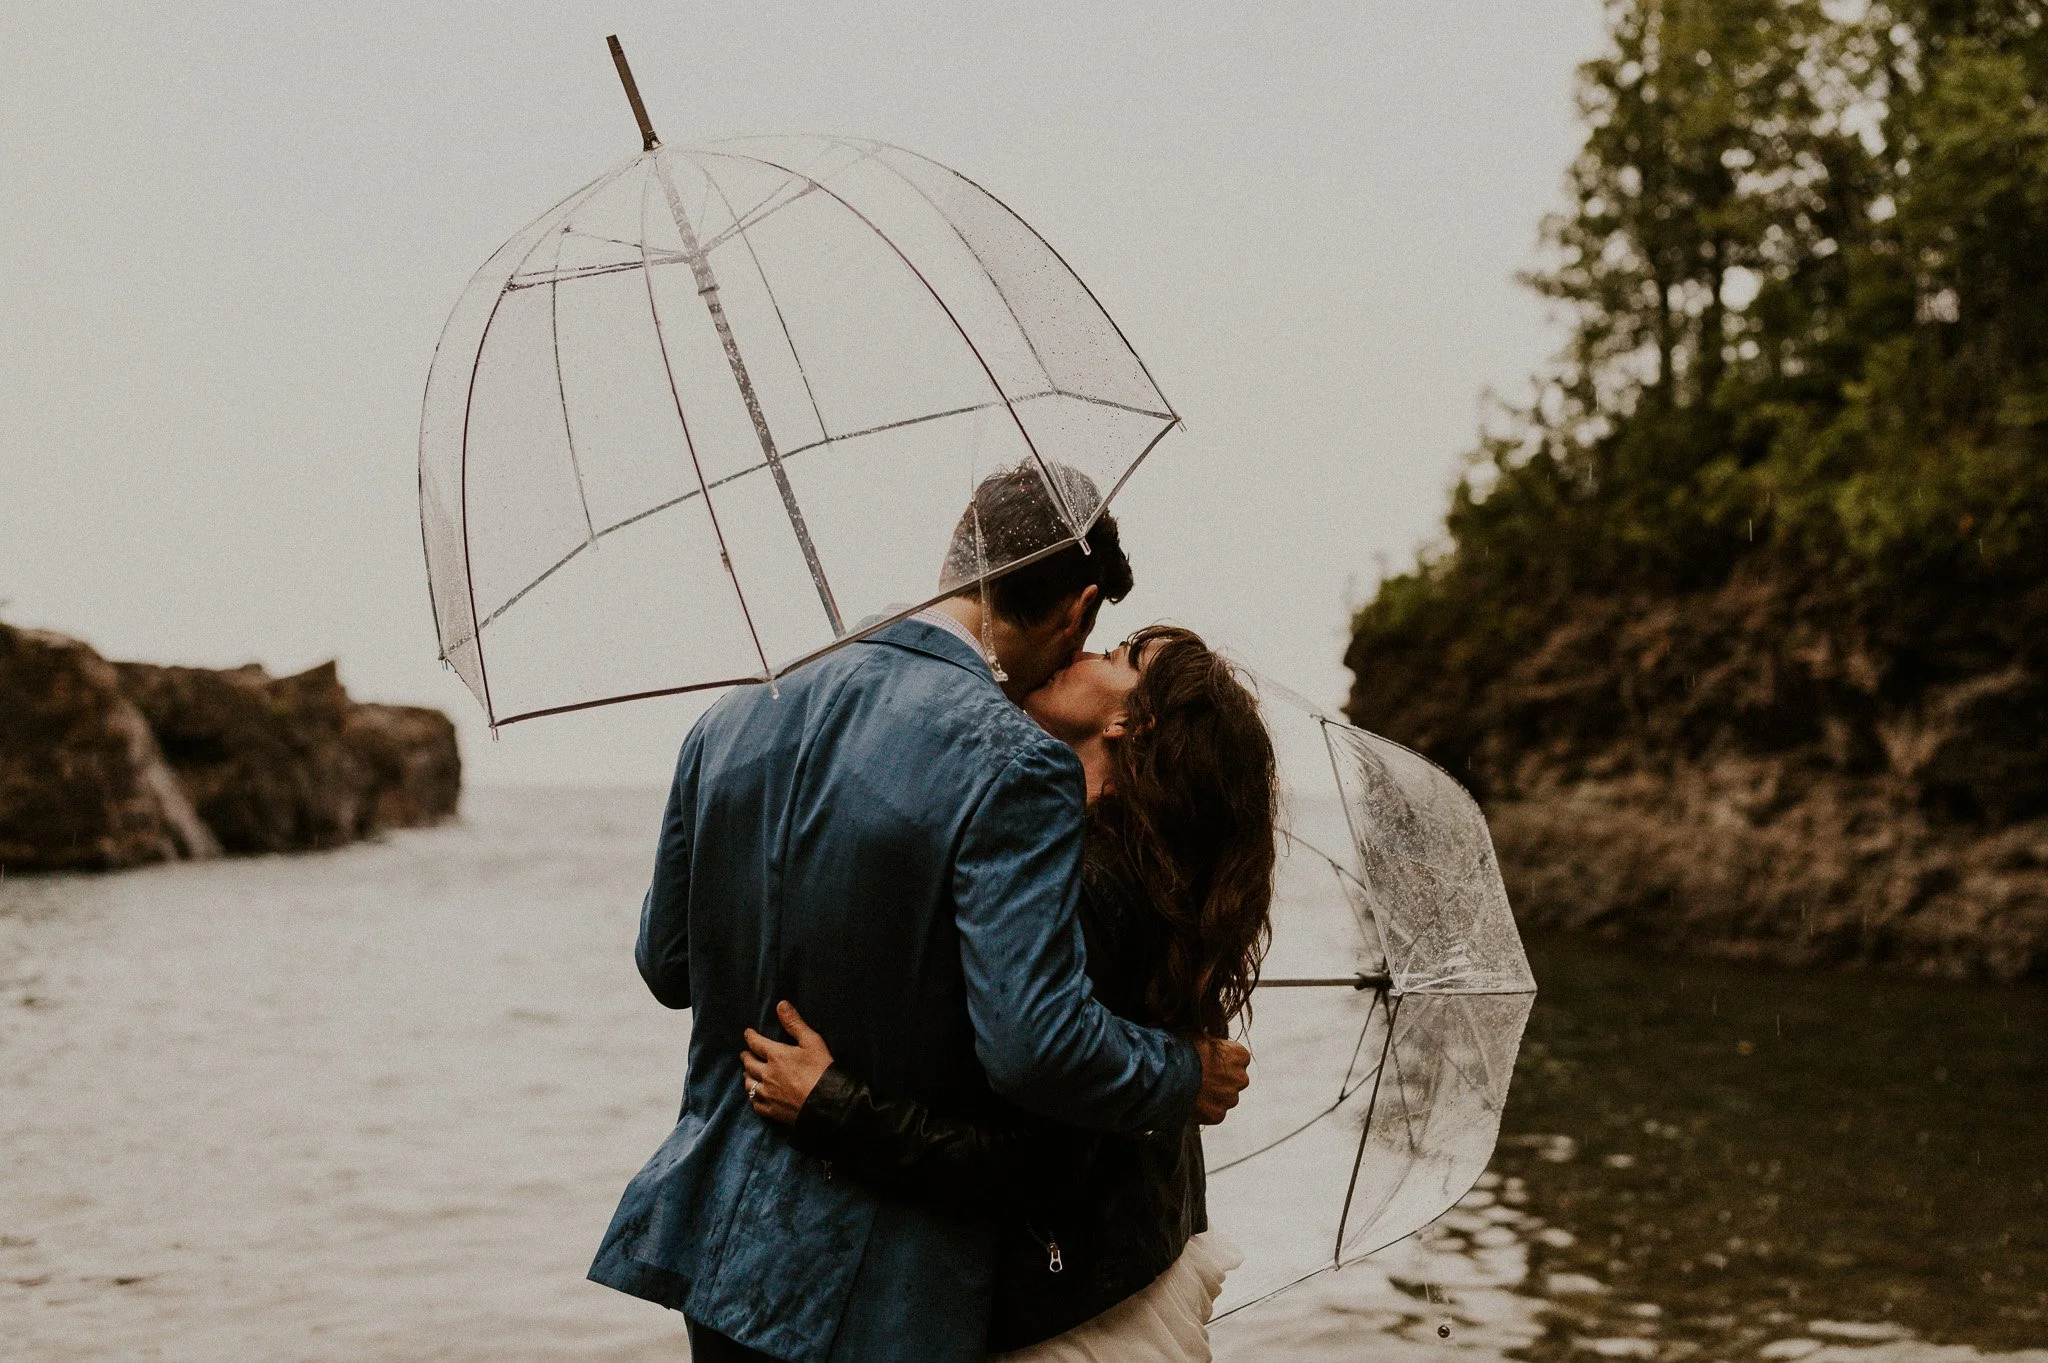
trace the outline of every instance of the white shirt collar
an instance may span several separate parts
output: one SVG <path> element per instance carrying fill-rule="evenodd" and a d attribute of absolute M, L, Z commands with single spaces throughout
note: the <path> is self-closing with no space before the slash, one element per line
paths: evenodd
<path fill-rule="evenodd" d="M 928 607 L 914 613 L 910 619 L 945 630 L 964 642 L 985 665 L 987 660 L 983 646 L 963 624 L 949 614 L 934 607 Z"/>

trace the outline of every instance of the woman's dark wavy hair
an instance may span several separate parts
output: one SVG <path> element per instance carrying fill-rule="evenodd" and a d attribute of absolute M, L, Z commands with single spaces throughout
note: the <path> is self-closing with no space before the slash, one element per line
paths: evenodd
<path fill-rule="evenodd" d="M 1151 625 L 1129 639 L 1142 675 L 1129 696 L 1125 736 L 1110 745 L 1111 773 L 1107 792 L 1091 807 L 1090 857 L 1145 901 L 1165 926 L 1164 960 L 1148 988 L 1146 1006 L 1160 1027 L 1205 1035 L 1222 1035 L 1248 1007 L 1270 936 L 1278 792 L 1275 753 L 1255 698 L 1233 665 L 1189 630 Z"/>

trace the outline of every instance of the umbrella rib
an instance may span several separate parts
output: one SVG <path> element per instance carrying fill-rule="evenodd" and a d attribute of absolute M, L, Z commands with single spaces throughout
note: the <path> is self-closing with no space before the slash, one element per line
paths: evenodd
<path fill-rule="evenodd" d="M 568 282 L 645 268 L 647 263 L 660 265 L 687 263 L 690 257 L 682 251 L 649 250 L 646 261 L 627 261 L 572 267 L 566 270 L 557 269 L 548 273 L 516 276 L 508 284 L 508 290 L 518 290 L 556 282 Z M 738 221 L 702 245 L 701 250 L 707 255 L 732 238 L 809 193 L 808 188 L 747 221 Z M 566 229 L 565 234 L 640 250 L 644 244 Z"/>
<path fill-rule="evenodd" d="M 1355 847 L 1367 845 L 1367 840 L 1362 837 L 1352 814 L 1349 801 L 1345 796 L 1346 788 L 1334 744 L 1330 740 L 1329 731 L 1332 721 L 1317 713 L 1318 734 L 1324 739 L 1325 748 L 1339 795 L 1339 802 L 1344 812 L 1346 827 L 1350 831 Z M 1375 906 L 1376 896 L 1368 885 L 1366 889 L 1366 912 L 1371 917 L 1373 930 L 1386 952 L 1390 973 L 1393 968 L 1392 953 L 1388 946 L 1390 938 Z"/>
<path fill-rule="evenodd" d="M 1446 1049 L 1439 1047 L 1439 1053 L 1446 1064 L 1472 1089 L 1483 1092 L 1491 1090 L 1492 1084 L 1491 1070 L 1483 1047 L 1473 1044 L 1472 1049 L 1479 1057 L 1480 1075 L 1476 1078 L 1470 1070 Z M 1459 1021 L 1463 1024 L 1467 1037 L 1471 1038 L 1474 1031 L 1470 1017 L 1460 1014 Z"/>
<path fill-rule="evenodd" d="M 703 249 L 708 254 L 725 236 L 736 235 L 745 247 L 773 311 L 811 406 L 823 441 L 830 442 L 831 437 L 808 374 L 803 364 L 781 306 L 753 244 L 737 214 L 733 214 L 735 221 L 734 227 Z M 730 215 L 734 211 L 729 197 L 706 166 L 699 165 L 711 190 L 715 191 Z M 806 188 L 788 202 L 809 193 Z M 835 630 L 835 634 L 843 634 L 844 630 Z"/>
<path fill-rule="evenodd" d="M 467 481 L 469 458 L 469 430 L 473 414 L 475 392 L 483 352 L 498 311 L 506 294 L 501 290 L 493 302 L 491 312 L 484 325 L 471 366 L 464 407 L 459 486 L 459 497 L 462 515 L 463 569 L 473 631 L 468 640 L 475 652 L 479 677 L 488 721 L 493 719 L 493 710 L 476 603 L 473 556 L 469 540 Z"/>
<path fill-rule="evenodd" d="M 1334 1271 L 1339 1266 L 1335 1264 L 1324 1264 L 1257 1297 L 1241 1303 L 1217 1314 L 1212 1319 L 1212 1325 L 1240 1312 L 1259 1306 L 1320 1275 Z"/>
<path fill-rule="evenodd" d="M 1261 1146 L 1209 1170 L 1212 1175 L 1226 1171 L 1277 1148 L 1313 1127 L 1340 1109 L 1355 1090 L 1346 1091 L 1341 1083 L 1339 1096 L 1330 1105 L 1290 1131 Z M 1370 1030 L 1371 1016 L 1368 1010 L 1368 1016 L 1360 1031 L 1359 1040 L 1354 1049 L 1353 1064 Z"/>
<path fill-rule="evenodd" d="M 744 215 L 735 214 L 733 224 L 717 233 L 702 246 L 707 255 L 735 236 L 741 236 L 770 217 L 808 196 L 815 188 L 807 183 L 799 192 L 777 202 L 773 202 L 786 186 L 782 186 L 758 202 Z M 719 188 L 720 198 L 725 199 L 724 191 Z M 732 208 L 728 199 L 727 208 Z"/>
<path fill-rule="evenodd" d="M 1211 1320 L 1212 1325 L 1238 1313 L 1260 1306 L 1304 1283 L 1323 1274 L 1334 1272 L 1349 1263 L 1355 1263 L 1408 1236 L 1404 1235 L 1356 1256 L 1349 1260 L 1324 1264 L 1260 1295 L 1232 1307 L 1215 1315 Z"/>
<path fill-rule="evenodd" d="M 780 188 L 756 203 L 745 218 L 736 215 L 734 223 L 703 243 L 701 249 L 706 256 L 725 243 L 811 193 L 816 186 L 807 185 L 804 189 L 778 202 L 771 202 L 782 192 Z M 563 282 L 644 268 L 643 261 L 624 261 L 605 264 L 580 266 L 539 275 L 518 275 L 509 281 L 508 290 L 524 289 L 546 283 Z M 645 244 L 565 227 L 564 233 L 588 240 L 623 246 L 639 252 Z M 648 259 L 655 264 L 686 263 L 689 257 L 681 251 L 649 250 Z"/>
<path fill-rule="evenodd" d="M 670 359 L 654 289 L 652 272 L 645 272 L 643 276 L 652 321 L 665 374 L 692 467 L 704 497 L 706 511 L 718 544 L 721 561 L 726 570 L 766 678 L 773 674 L 729 553 L 715 507 L 709 497 L 700 460 L 696 452 Z M 643 235 L 647 203 L 652 185 L 643 185 L 642 205 Z"/>
<path fill-rule="evenodd" d="M 420 440 L 422 452 L 419 480 L 422 490 L 421 532 L 423 556 L 427 561 L 429 569 L 429 604 L 435 623 L 437 640 L 442 661 L 446 662 L 449 647 L 440 616 L 440 604 L 432 586 L 432 572 L 433 556 L 428 540 L 428 527 L 425 512 L 427 478 L 425 462 L 426 429 L 428 410 L 427 395 L 423 395 L 421 410 L 421 429 Z M 632 164 L 628 162 L 613 170 L 603 173 L 556 201 L 542 217 L 548 217 L 567 208 L 571 211 L 587 196 L 608 183 Z M 466 506 L 463 506 L 464 559 L 463 572 L 466 587 L 470 587 L 466 527 Z M 436 343 L 432 361 L 438 362 L 453 320 L 451 316 Z M 473 287 L 491 263 L 488 259 L 471 278 L 469 287 Z M 468 422 L 468 396 L 466 395 L 464 420 L 465 436 L 462 454 L 466 463 L 466 430 Z M 429 364 L 428 393 L 431 393 L 434 363 Z M 472 392 L 477 356 L 472 356 L 471 387 Z M 474 632 L 468 638 L 457 642 L 456 646 L 476 638 L 478 634 Z M 477 624 L 472 600 L 472 627 Z"/>
<path fill-rule="evenodd" d="M 669 696 L 728 686 L 772 684 L 772 679 L 761 674 L 674 686 L 624 694 L 523 712 L 497 722 L 500 726 L 525 720 L 649 698 Z M 889 616 L 875 618 L 847 636 L 792 660 L 784 674 L 846 643 L 867 639 L 885 628 L 937 603 L 944 596 L 936 596 L 904 608 Z"/>
<path fill-rule="evenodd" d="M 1153 436 L 1136 458 L 1124 470 L 1100 500 L 1094 513 L 1089 520 L 1088 528 L 1092 528 L 1095 522 L 1123 487 L 1165 436 L 1182 424 L 1178 416 L 1169 412 L 1165 414 L 1148 414 L 1158 416 L 1166 423 Z M 1079 397 L 1073 394 L 1062 394 L 1064 396 Z M 1084 401 L 1096 401 L 1083 398 Z"/>
<path fill-rule="evenodd" d="M 668 167 L 657 152 L 653 158 L 654 178 L 659 184 L 685 248 L 699 294 L 711 318 L 735 382 L 780 495 L 786 513 L 835 638 L 847 633 L 842 617 L 777 450 L 758 397 L 721 300 L 717 280 L 703 252 Z"/>
<path fill-rule="evenodd" d="M 1053 384 L 1049 390 L 1051 394 L 1128 413 L 1166 421 L 1177 424 L 1180 419 L 1172 412 L 1159 412 L 1113 400 L 1070 391 Z"/>
<path fill-rule="evenodd" d="M 992 408 L 1001 404 L 990 402 L 882 424 L 794 447 L 781 454 L 785 462 L 793 456 L 849 440 L 935 420 Z M 578 544 L 510 597 L 481 622 L 484 626 L 490 624 L 589 547 L 591 540 Z M 626 517 L 597 531 L 594 538 L 598 540 L 702 495 L 700 490 L 692 490 Z M 708 482 L 708 487 L 713 490 L 769 467 L 764 461 Z M 1016 400 L 1022 402 L 1055 395 L 1038 392 Z"/>
<path fill-rule="evenodd" d="M 1231 1160 L 1209 1168 L 1208 1173 L 1212 1176 L 1226 1171 L 1277 1148 L 1313 1127 L 1340 1109 L 1345 1099 L 1341 1097 L 1296 1128 L 1269 1142 Z"/>
<path fill-rule="evenodd" d="M 988 410 L 1003 405 L 1001 400 L 968 405 L 897 420 L 831 436 L 792 448 L 784 457 L 831 444 L 936 420 Z M 1025 395 L 1012 400 L 1018 403 L 1040 400 L 1057 394 L 1049 390 Z M 746 471 L 758 471 L 761 466 L 757 465 Z"/>
<path fill-rule="evenodd" d="M 1172 411 L 1172 407 L 1143 360 L 1122 332 L 1121 328 L 1084 279 L 1072 267 L 1057 250 L 1032 224 L 1003 200 L 969 177 L 950 167 L 893 144 L 878 143 L 902 154 L 923 160 L 960 180 L 998 205 L 1030 233 L 1052 256 L 1089 298 L 1131 355 L 1155 393 Z M 1177 414 L 1173 419 L 1178 424 Z"/>
<path fill-rule="evenodd" d="M 1377 1101 L 1394 1037 L 1399 1000 L 1382 994 L 1381 999 L 1387 1015 L 1387 1033 L 1380 1062 L 1375 1071 L 1372 1092 L 1369 1099 L 1350 1178 L 1348 1183 L 1333 1250 L 1333 1263 L 1340 1261 L 1348 1220 L 1364 1155 L 1372 1129 L 1372 1122 L 1377 1106 Z"/>
<path fill-rule="evenodd" d="M 1340 1081 L 1338 1097 L 1326 1108 L 1296 1128 L 1269 1142 L 1210 1170 L 1212 1174 L 1228 1170 L 1274 1149 L 1306 1131 L 1338 1110 L 1359 1090 L 1367 1080 L 1379 1072 L 1378 1064 L 1366 1076 L 1360 1076 L 1356 1084 L 1348 1084 L 1370 1031 L 1371 1015 L 1370 1009 L 1354 1046 L 1353 1055 L 1347 1065 L 1345 1081 Z M 1385 1058 L 1383 1052 L 1381 1065 Z"/>
<path fill-rule="evenodd" d="M 1332 864 L 1331 868 L 1337 887 L 1363 936 L 1369 938 L 1375 951 L 1381 973 L 1391 978 L 1392 972 L 1391 960 L 1384 937 L 1377 926 L 1376 920 L 1362 921 L 1357 907 L 1352 901 L 1350 885 L 1359 885 L 1363 893 L 1369 894 L 1356 876 L 1349 876 L 1339 867 Z"/>
<path fill-rule="evenodd" d="M 916 194 L 948 227 L 973 258 L 1000 299 L 1049 386 L 1057 389 L 1057 384 L 1034 339 L 1021 321 L 1014 304 L 980 252 L 953 221 L 924 190 L 898 168 L 875 153 L 887 144 L 864 140 L 865 146 L 846 138 L 832 138 L 857 153 L 860 159 L 882 167 Z"/>
<path fill-rule="evenodd" d="M 585 231 L 571 227 L 565 227 L 565 232 L 585 239 L 623 246 L 635 251 L 643 251 L 647 249 L 645 243 Z"/>
<path fill-rule="evenodd" d="M 1179 420 L 1172 412 L 1158 412 L 1113 400 L 1070 391 L 1060 387 L 1058 381 L 1052 376 L 1036 341 L 1023 323 L 1009 294 L 988 264 L 982 253 L 953 220 L 931 197 L 924 189 L 904 173 L 901 169 L 877 154 L 879 150 L 904 152 L 891 144 L 870 139 L 854 139 L 828 136 L 828 140 L 836 142 L 856 152 L 860 159 L 882 167 L 907 187 L 929 206 L 935 215 L 945 222 L 954 235 L 974 259 L 1004 305 L 1019 333 L 1045 378 L 1050 390 L 1058 395 L 1134 414 L 1170 421 Z M 1030 228 L 1020 216 L 978 186 L 973 186 L 981 193 L 995 202 L 1014 219 Z M 1114 322 L 1091 293 L 1090 299 L 1114 328 Z M 1138 358 L 1119 330 L 1118 336 L 1134 359 Z M 1050 246 L 1034 230 L 1033 235 L 1050 250 Z M 1069 267 L 1068 272 L 1079 284 L 1079 279 Z M 1163 398 L 1154 384 L 1153 392 Z M 903 153 L 915 157 L 916 153 Z"/>
<path fill-rule="evenodd" d="M 1373 893 L 1369 885 L 1354 873 L 1350 872 L 1328 854 L 1290 831 L 1282 829 L 1281 834 L 1290 844 L 1303 848 L 1327 864 L 1339 879 L 1340 885 L 1347 882 L 1355 886 L 1369 899 Z M 1385 936 L 1375 917 L 1371 924 L 1360 923 L 1361 928 L 1369 926 L 1373 935 L 1378 938 L 1385 956 Z M 1351 899 L 1347 893 L 1346 897 L 1347 905 Z"/>
<path fill-rule="evenodd" d="M 507 282 L 506 292 L 514 292 L 539 286 L 578 281 L 649 268 L 656 265 L 686 263 L 688 258 L 681 252 L 653 251 L 643 260 L 570 267 L 541 273 L 520 275 Z"/>
<path fill-rule="evenodd" d="M 1428 981 L 1426 986 L 1404 991 L 1431 994 L 1481 995 L 1532 992 L 1534 990 L 1446 990 L 1442 986 L 1463 979 L 1483 976 L 1489 972 L 1478 969 L 1469 969 Z"/>
<path fill-rule="evenodd" d="M 1348 1099 L 1371 1077 L 1377 1074 L 1385 1056 L 1364 1076 L 1357 1076 L 1357 1083 L 1352 1083 L 1360 1057 L 1364 1052 L 1366 1040 L 1369 1034 L 1372 1014 L 1369 1007 L 1366 1021 L 1354 1046 L 1354 1052 L 1347 1065 L 1345 1075 L 1339 1086 L 1339 1103 Z"/>
<path fill-rule="evenodd" d="M 1302 848 L 1328 864 L 1337 875 L 1370 894 L 1370 888 L 1359 877 L 1345 868 L 1334 858 L 1290 830 L 1281 829 L 1281 836 L 1294 845 Z"/>
<path fill-rule="evenodd" d="M 774 201 L 790 187 L 787 180 L 762 197 L 748 211 L 749 221 L 737 221 L 714 236 L 705 246 L 707 253 L 723 243 L 736 231 L 749 229 L 761 219 L 773 214 L 817 190 L 821 185 L 809 172 L 836 150 L 831 138 L 822 136 L 818 139 L 822 144 L 801 170 L 786 171 L 803 185 L 799 192 L 780 202 Z M 750 156 L 720 153 L 718 147 L 738 145 L 763 139 L 739 137 L 723 139 L 713 144 L 701 144 L 689 149 L 690 154 L 724 154 L 730 159 L 750 161 L 758 165 L 768 164 Z"/>
<path fill-rule="evenodd" d="M 1412 1151 L 1419 1147 L 1416 1129 L 1416 1109 L 1412 1101 L 1401 1104 L 1400 1117 L 1407 1136 L 1408 1148 Z M 1402 1059 L 1399 1054 L 1390 1054 L 1389 1063 L 1396 1075 L 1397 1083 L 1405 1088 L 1405 1080 L 1401 1079 Z M 1429 1112 L 1423 1114 L 1425 1127 Z M 1431 1090 L 1432 1107 L 1434 1098 L 1434 1086 Z M 1456 1069 L 1455 1062 L 1449 1062 Z"/>
<path fill-rule="evenodd" d="M 758 676 L 746 676 L 647 690 L 527 711 L 499 720 L 496 728 L 528 720 L 575 712 L 608 705 L 732 686 L 761 684 L 764 679 Z"/>
<path fill-rule="evenodd" d="M 754 675 L 642 691 L 524 712 L 493 722 L 498 727 L 525 720 L 655 697 L 675 695 L 727 686 L 773 683 L 768 675 Z M 888 616 L 875 618 L 843 638 L 791 660 L 783 675 L 844 644 L 867 639 L 880 631 L 946 598 L 943 593 L 907 606 Z M 1014 567 L 1026 566 L 1066 547 L 1063 542 L 1039 550 L 1019 561 Z M 564 561 L 585 547 L 580 545 Z"/>
<path fill-rule="evenodd" d="M 816 187 L 858 220 L 879 240 L 891 250 L 933 298 L 975 358 L 1008 412 L 1040 473 L 1041 478 L 1077 543 L 1081 543 L 1086 532 L 1077 521 L 1063 489 L 1054 477 L 994 371 L 954 312 L 936 288 L 906 253 L 862 212 L 830 187 L 788 167 L 768 159 L 706 148 L 702 154 L 752 161 L 803 179 Z"/>
<path fill-rule="evenodd" d="M 469 642 L 473 645 L 487 718 L 496 728 L 485 655 L 475 598 L 475 579 L 473 557 L 469 539 L 469 509 L 467 491 L 469 460 L 469 439 L 478 376 L 490 332 L 507 291 L 501 286 L 479 334 L 465 393 L 460 451 L 459 490 L 465 586 L 470 606 L 472 632 Z M 631 166 L 629 161 L 559 201 L 548 213 L 570 213 Z M 517 274 L 546 238 L 545 232 L 538 236 L 507 275 Z"/>
<path fill-rule="evenodd" d="M 557 282 L 550 282 L 549 290 L 550 333 L 558 397 L 569 458 L 586 527 L 586 543 L 594 544 L 596 536 L 589 505 L 586 485 L 577 450 L 566 392 L 566 383 L 563 369 L 559 325 L 559 303 Z M 556 265 L 558 272 L 567 229 L 557 238 Z"/>
<path fill-rule="evenodd" d="M 1536 985 L 1531 985 L 1506 988 L 1440 990 L 1430 985 L 1404 990 L 1404 994 L 1411 994 L 1423 997 L 1487 998 L 1496 997 L 1512 997 L 1532 995 L 1538 992 Z"/>
<path fill-rule="evenodd" d="M 482 625 L 489 625 L 497 620 L 527 595 L 541 585 L 606 534 L 620 527 L 615 526 L 599 532 L 593 538 L 577 543 L 574 547 L 525 586 L 520 589 L 482 621 Z M 679 504 L 686 498 L 676 499 L 633 519 L 641 519 L 659 510 Z M 696 494 L 692 493 L 686 495 L 693 498 Z"/>

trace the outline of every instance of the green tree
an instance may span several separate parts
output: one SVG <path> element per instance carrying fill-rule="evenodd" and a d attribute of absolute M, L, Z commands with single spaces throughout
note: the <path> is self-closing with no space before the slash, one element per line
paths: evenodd
<path fill-rule="evenodd" d="M 1360 703 L 1389 704 L 1363 669 L 1416 679 L 1443 706 L 1476 701 L 1513 660 L 1539 648 L 1569 595 L 1711 592 L 1741 572 L 1770 572 L 1826 587 L 1919 676 L 2016 652 L 2048 668 L 2048 23 L 2038 0 L 1609 0 L 1610 49 L 1580 70 L 1579 104 L 1588 135 L 1568 175 L 1569 207 L 1544 224 L 1547 264 L 1528 281 L 1566 312 L 1571 338 L 1531 404 L 1483 440 L 1451 502 L 1445 547 L 1384 586 L 1354 621 Z"/>

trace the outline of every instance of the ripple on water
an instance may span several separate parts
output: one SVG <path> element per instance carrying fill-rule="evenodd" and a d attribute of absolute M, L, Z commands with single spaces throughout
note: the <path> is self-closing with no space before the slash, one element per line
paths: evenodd
<path fill-rule="evenodd" d="M 1543 992 L 1529 1026 L 1493 1170 L 1529 1189 L 1531 1286 L 1548 1304 L 1543 1335 L 1525 1353 L 1530 1360 L 1561 1359 L 1653 1338 L 1659 1357 L 1853 1359 L 1863 1363 L 1953 1363 L 1986 1355 L 2048 1363 L 2048 1146 L 2038 1114 L 2048 1109 L 2048 992 L 1858 975 L 1789 973 L 1727 963 L 1643 956 L 1581 939 L 1537 937 L 1528 945 Z M 1653 1323 L 1627 1317 L 1645 1303 L 1659 1309 Z"/>
<path fill-rule="evenodd" d="M 585 1283 L 584 1267 L 622 1186 L 673 1121 L 688 1021 L 648 1000 L 629 959 L 661 792 L 472 792 L 465 823 L 333 853 L 0 883 L 0 1298 L 8 1356 L 36 1363 L 138 1356 L 335 1360 L 674 1360 L 683 1352 L 675 1317 Z M 2048 1009 L 2035 994 L 1637 959 L 1581 943 L 1536 942 L 1540 995 L 1494 1170 L 1439 1227 L 1216 1326 L 1222 1360 L 1776 1359 L 1806 1363 L 1963 1363 L 2048 1338 L 2048 1210 L 2039 1122 Z M 2048 1363 L 2039 1349 L 2003 1363 Z"/>

